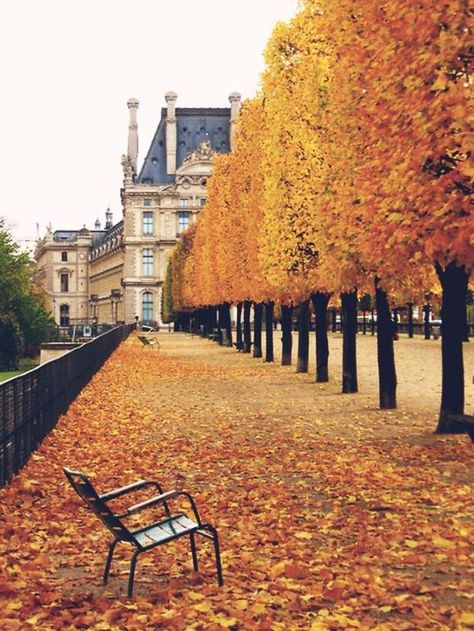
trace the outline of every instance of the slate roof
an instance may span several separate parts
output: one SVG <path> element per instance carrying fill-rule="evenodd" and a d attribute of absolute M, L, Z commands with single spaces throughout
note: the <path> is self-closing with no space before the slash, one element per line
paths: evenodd
<path fill-rule="evenodd" d="M 176 108 L 177 130 L 177 168 L 181 165 L 185 157 L 195 150 L 204 140 L 209 140 L 214 151 L 222 153 L 230 152 L 230 108 Z M 166 128 L 167 108 L 162 108 L 160 121 L 136 182 L 155 184 L 166 184 L 174 182 L 175 176 L 166 174 Z"/>
<path fill-rule="evenodd" d="M 79 230 L 56 230 L 53 234 L 53 240 L 56 242 L 63 242 L 66 244 L 69 242 L 74 242 L 76 241 Z M 92 248 L 100 245 L 109 231 L 105 230 L 89 230 L 92 238 Z"/>

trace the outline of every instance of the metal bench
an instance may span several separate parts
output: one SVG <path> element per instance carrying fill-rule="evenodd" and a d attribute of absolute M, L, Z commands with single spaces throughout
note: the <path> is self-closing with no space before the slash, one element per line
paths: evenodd
<path fill-rule="evenodd" d="M 467 433 L 470 437 L 472 442 L 474 442 L 474 416 L 470 415 L 463 415 L 449 414 L 447 418 L 452 425 L 454 430 L 459 430 L 460 432 Z"/>
<path fill-rule="evenodd" d="M 159 351 L 160 349 L 160 344 L 156 338 L 139 335 L 137 337 L 144 346 L 149 346 L 153 347 L 154 345 Z"/>
<path fill-rule="evenodd" d="M 141 553 L 184 536 L 189 536 L 194 570 L 198 571 L 198 560 L 195 541 L 196 534 L 212 540 L 214 547 L 218 585 L 223 586 L 222 571 L 217 530 L 211 525 L 202 523 L 194 500 L 188 492 L 172 490 L 164 493 L 158 482 L 142 480 L 100 495 L 96 491 L 88 477 L 83 473 L 64 468 L 65 475 L 75 490 L 91 510 L 112 533 L 114 538 L 110 544 L 102 582 L 107 583 L 114 550 L 119 541 L 128 544 L 135 548 L 131 561 L 128 585 L 128 597 L 132 597 L 134 584 L 135 569 L 138 557 Z M 109 506 L 110 501 L 150 487 L 159 494 L 151 498 L 133 505 L 117 513 Z M 146 526 L 136 529 L 126 526 L 124 519 L 155 506 L 161 507 L 162 517 Z M 182 512 L 172 513 L 170 507 L 170 500 L 185 496 L 191 508 L 192 519 Z"/>

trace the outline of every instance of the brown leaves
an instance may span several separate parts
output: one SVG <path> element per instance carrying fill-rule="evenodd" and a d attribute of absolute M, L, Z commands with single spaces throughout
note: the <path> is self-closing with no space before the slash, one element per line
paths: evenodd
<path fill-rule="evenodd" d="M 242 360 L 234 367 L 223 349 L 209 356 L 207 342 L 171 334 L 163 342 L 162 354 L 144 353 L 133 336 L 119 349 L 78 398 L 21 473 L 0 494 L 0 626 L 5 629 L 44 628 L 123 629 L 309 629 L 372 628 L 397 629 L 469 626 L 468 604 L 472 588 L 472 487 L 467 483 L 473 451 L 464 437 L 434 440 L 423 446 L 407 440 L 392 418 L 393 441 L 388 442 L 353 431 L 359 419 L 346 409 L 339 423 L 347 430 L 343 438 L 334 438 L 336 425 L 326 427 L 331 416 L 328 400 L 303 400 L 307 388 L 294 376 Z M 110 584 L 105 589 L 100 582 L 109 538 L 93 515 L 84 510 L 63 477 L 62 464 L 85 470 L 102 491 L 142 478 L 157 478 L 165 488 L 188 488 L 195 496 L 204 520 L 217 526 L 221 540 L 225 585 L 221 590 L 215 585 L 212 552 L 206 541 L 199 542 L 200 572 L 193 573 L 188 541 L 181 541 L 142 556 L 138 565 L 134 601 L 124 597 L 131 551 L 124 546 L 117 553 Z M 378 419 L 388 422 L 383 412 L 376 413 Z"/>

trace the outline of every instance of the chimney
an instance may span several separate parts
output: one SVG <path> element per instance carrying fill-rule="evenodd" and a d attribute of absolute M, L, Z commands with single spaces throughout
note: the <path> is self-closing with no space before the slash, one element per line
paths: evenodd
<path fill-rule="evenodd" d="M 112 212 L 109 207 L 104 215 L 106 216 L 105 229 L 109 229 L 113 227 L 113 223 Z"/>
<path fill-rule="evenodd" d="M 176 156 L 177 142 L 176 115 L 175 111 L 177 96 L 177 94 L 173 92 L 169 92 L 165 94 L 165 98 L 167 105 L 166 137 L 166 148 L 167 170 L 167 175 L 172 175 L 176 173 Z"/>
<path fill-rule="evenodd" d="M 128 144 L 128 150 L 127 154 L 129 158 L 135 174 L 137 173 L 138 142 L 137 112 L 139 105 L 139 100 L 132 98 L 128 100 L 127 104 L 130 114 Z"/>
<path fill-rule="evenodd" d="M 230 112 L 230 142 L 231 152 L 234 148 L 235 142 L 235 134 L 236 124 L 239 116 L 241 104 L 241 96 L 239 92 L 234 92 L 229 95 L 229 101 L 231 105 Z"/>

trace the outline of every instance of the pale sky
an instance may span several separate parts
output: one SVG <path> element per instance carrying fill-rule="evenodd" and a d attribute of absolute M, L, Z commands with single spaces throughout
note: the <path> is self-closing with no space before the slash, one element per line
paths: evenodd
<path fill-rule="evenodd" d="M 172 90 L 178 94 L 177 107 L 228 107 L 228 94 L 237 90 L 245 100 L 256 93 L 264 66 L 262 54 L 276 21 L 290 19 L 296 12 L 298 0 L 80 0 L 0 0 L 0 57 L 1 61 L 0 134 L 0 215 L 6 218 L 16 238 L 35 240 L 38 226 L 42 237 L 49 221 L 55 229 L 92 227 L 97 217 L 104 223 L 104 212 L 109 205 L 116 223 L 121 218 L 120 188 L 122 184 L 121 155 L 126 152 L 129 116 L 126 102 L 131 97 L 138 98 L 139 169 L 143 161 L 158 123 L 165 92 Z"/>

